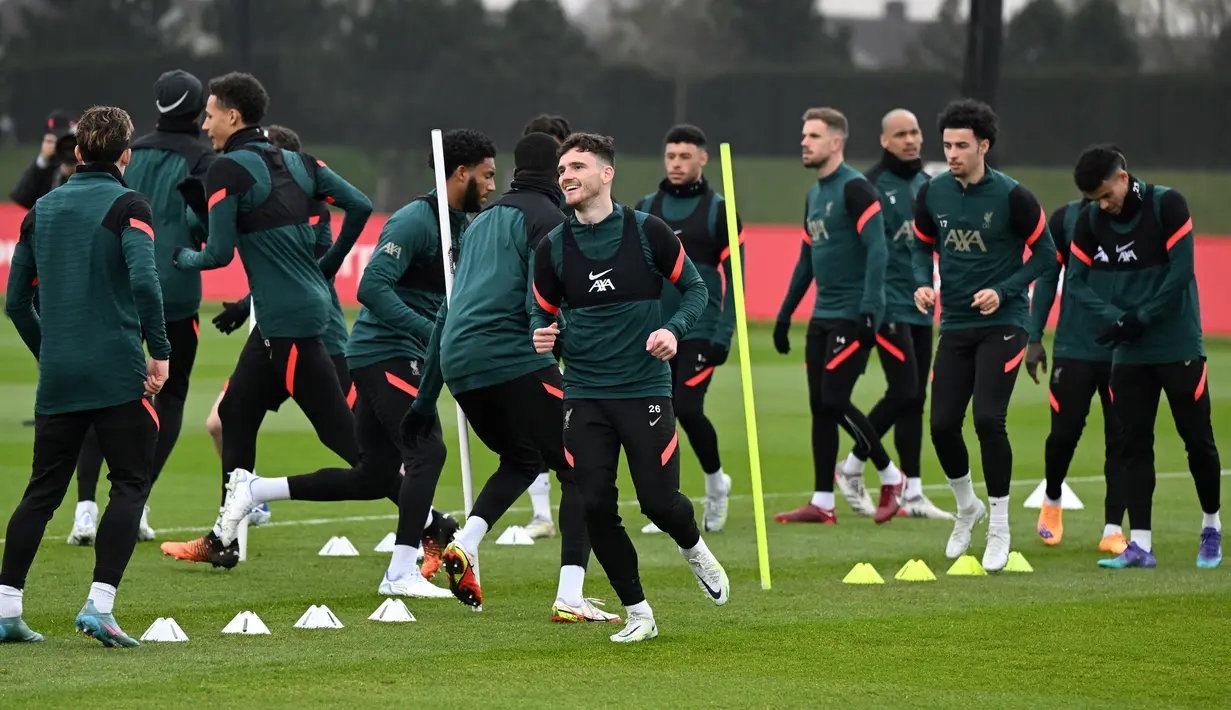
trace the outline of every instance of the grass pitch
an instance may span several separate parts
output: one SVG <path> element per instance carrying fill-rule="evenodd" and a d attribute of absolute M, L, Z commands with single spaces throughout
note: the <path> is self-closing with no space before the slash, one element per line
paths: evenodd
<path fill-rule="evenodd" d="M 251 533 L 249 560 L 230 573 L 162 557 L 156 543 L 139 543 L 117 601 L 116 616 L 128 633 L 138 637 L 157 616 L 173 616 L 191 639 L 187 644 L 145 644 L 139 649 L 111 652 L 73 633 L 73 619 L 90 584 L 94 552 L 63 543 L 71 524 L 75 487 L 50 525 L 26 588 L 25 619 L 49 640 L 31 646 L 0 646 L 2 707 L 70 707 L 106 697 L 126 707 L 572 707 L 956 707 L 1214 707 L 1222 704 L 1231 624 L 1231 573 L 1195 568 L 1200 514 L 1182 446 L 1165 412 L 1158 424 L 1156 507 L 1156 570 L 1107 571 L 1095 567 L 1102 520 L 1100 414 L 1096 405 L 1069 479 L 1087 509 L 1066 512 L 1064 545 L 1048 549 L 1033 532 L 1037 512 L 1020 506 L 1041 476 L 1049 415 L 1045 388 L 1021 374 L 1008 419 L 1016 459 L 1011 518 L 1015 545 L 1036 572 L 971 578 L 947 577 L 943 548 L 951 527 L 946 521 L 897 519 L 881 527 L 840 505 L 838 526 L 768 526 L 774 588 L 763 592 L 759 582 L 737 354 L 712 383 L 708 409 L 720 435 L 724 466 L 735 482 L 728 530 L 706 538 L 732 579 L 731 602 L 720 609 L 708 604 L 669 538 L 638 533 L 644 521 L 623 478 L 625 522 L 638 546 L 643 581 L 660 627 L 659 639 L 625 647 L 607 641 L 618 625 L 571 626 L 548 623 L 557 580 L 558 538 L 523 547 L 495 547 L 496 534 L 529 518 L 527 498 L 497 525 L 481 550 L 485 607 L 479 615 L 450 600 L 409 600 L 414 624 L 379 624 L 365 619 L 383 600 L 375 591 L 389 557 L 371 550 L 395 523 L 390 503 L 274 503 L 274 524 Z M 180 442 L 153 494 L 151 520 L 161 540 L 195 538 L 216 514 L 220 467 L 202 423 L 242 344 L 241 334 L 228 338 L 205 325 Z M 768 330 L 753 328 L 752 351 L 767 513 L 804 503 L 813 484 L 803 367 L 803 327 L 798 326 L 790 357 L 773 352 Z M 0 328 L 0 517 L 7 519 L 29 476 L 32 430 L 20 425 L 32 409 L 36 364 L 11 328 Z M 340 464 L 317 440 L 297 408 L 267 418 L 260 438 L 258 471 L 265 476 L 289 475 Z M 1231 344 L 1209 344 L 1215 432 L 1226 433 L 1231 406 L 1224 388 L 1231 379 Z M 450 401 L 441 403 L 451 455 L 437 494 L 437 506 L 460 510 L 462 493 Z M 339 630 L 293 630 L 293 622 L 312 604 L 327 604 L 346 626 Z M 952 511 L 954 502 L 925 438 L 924 481 L 932 500 Z M 271 636 L 223 636 L 219 631 L 238 612 L 251 609 L 271 627 Z M 912 557 L 925 559 L 940 579 L 926 583 L 894 582 L 893 573 Z M 845 586 L 840 580 L 858 562 L 870 562 L 888 582 L 883 586 Z M 357 558 L 322 558 L 315 553 L 333 535 L 347 535 L 361 551 Z M 585 590 L 623 614 L 598 564 L 592 562 Z M 857 403 L 869 408 L 884 387 L 874 362 L 856 390 Z M 702 474 L 686 444 L 682 461 L 685 493 L 703 495 Z M 474 439 L 476 486 L 494 467 L 494 458 Z M 976 532 L 972 553 L 981 556 L 986 522 Z M 212 303 L 202 310 L 204 323 L 219 309 Z"/>

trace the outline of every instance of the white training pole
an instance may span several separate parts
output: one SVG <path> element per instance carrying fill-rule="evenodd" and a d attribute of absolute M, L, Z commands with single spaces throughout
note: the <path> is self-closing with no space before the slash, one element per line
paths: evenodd
<path fill-rule="evenodd" d="M 246 515 L 241 521 L 238 530 L 237 541 L 238 539 L 238 561 L 242 562 L 246 561 L 248 537 L 249 518 Z M 255 302 L 250 302 L 249 333 L 251 334 L 256 326 Z"/>
<path fill-rule="evenodd" d="M 250 304 L 249 333 L 251 334 L 256 326 L 256 320 L 255 305 L 254 301 L 251 301 Z"/>
<path fill-rule="evenodd" d="M 441 129 L 433 129 L 431 135 L 438 208 L 446 294 L 446 303 L 450 303 L 453 286 L 453 264 L 450 257 L 452 244 L 446 181 L 444 169 L 443 136 Z M 468 517 L 472 508 L 474 495 L 469 445 L 467 420 L 461 407 L 457 404 L 456 409 L 457 418 L 465 515 Z"/>

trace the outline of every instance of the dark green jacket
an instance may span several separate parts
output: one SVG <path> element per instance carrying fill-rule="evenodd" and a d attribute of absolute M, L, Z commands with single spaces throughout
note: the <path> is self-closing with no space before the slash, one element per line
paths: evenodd
<path fill-rule="evenodd" d="M 685 338 L 689 340 L 708 340 L 724 350 L 729 350 L 736 324 L 730 246 L 724 197 L 712 190 L 703 177 L 698 183 L 677 187 L 664 179 L 656 192 L 645 196 L 638 209 L 663 219 L 681 240 L 687 253 L 707 287 L 708 297 L 705 309 Z M 670 318 L 680 306 L 681 292 L 670 284 L 664 284 L 662 295 L 663 317 Z M 742 265 L 744 261 L 742 226 L 737 217 L 737 230 Z"/>
<path fill-rule="evenodd" d="M 905 163 L 886 151 L 881 161 L 866 171 L 865 176 L 876 188 L 880 199 L 882 219 L 884 226 L 887 254 L 885 282 L 885 311 L 884 322 L 931 326 L 934 318 L 929 314 L 921 313 L 914 305 L 915 282 L 912 263 L 913 223 L 916 193 L 929 178 L 923 171 L 920 159 Z"/>
<path fill-rule="evenodd" d="M 1098 327 L 1103 332 L 1126 314 L 1134 314 L 1146 327 L 1141 338 L 1114 348 L 1114 364 L 1166 364 L 1205 357 L 1198 290 L 1195 274 L 1193 225 L 1187 204 L 1181 193 L 1163 186 L 1148 185 L 1130 176 L 1131 186 L 1120 214 L 1113 218 L 1091 203 L 1077 217 L 1072 244 L 1072 275 L 1065 284 L 1087 298 L 1097 299 Z M 1101 273 L 1110 276 L 1110 286 L 1101 297 L 1095 279 Z"/>
<path fill-rule="evenodd" d="M 550 232 L 536 247 L 534 261 L 534 311 L 530 331 L 550 325 L 563 310 L 569 327 L 563 345 L 565 398 L 578 399 L 625 399 L 673 395 L 669 363 L 651 356 L 645 348 L 649 334 L 664 327 L 682 341 L 702 312 L 709 294 L 704 283 L 672 231 L 661 219 L 632 210 L 632 220 L 625 220 L 626 207 L 615 205 L 613 213 L 597 224 L 581 224 L 575 217 Z M 664 323 L 660 298 L 663 278 L 672 281 L 684 294 L 678 311 Z M 572 233 L 577 251 L 567 257 L 565 224 Z"/>
<path fill-rule="evenodd" d="M 148 342 L 150 358 L 166 360 L 170 357 L 155 259 L 151 208 L 144 196 L 128 188 L 115 165 L 93 164 L 82 166 L 65 184 L 41 198 L 24 218 L 12 259 L 7 290 L 6 312 L 40 365 L 35 407 L 36 414 L 47 415 L 99 409 L 133 402 L 143 397 L 147 366 L 142 341 Z M 40 311 L 35 314 L 32 299 L 35 285 L 40 291 Z"/>
<path fill-rule="evenodd" d="M 914 269 L 917 287 L 933 285 L 933 253 L 939 251 L 941 332 L 998 325 L 1028 327 L 1028 286 L 1056 263 L 1055 247 L 1046 215 L 1032 193 L 1012 178 L 988 167 L 982 180 L 965 187 L 948 171 L 934 177 L 921 188 L 916 198 Z M 977 292 L 988 288 L 997 291 L 1000 301 L 997 311 L 985 316 L 971 305 Z M 1030 248 L 1030 258 L 1023 263 L 1025 248 Z"/>
<path fill-rule="evenodd" d="M 1050 217 L 1048 223 L 1057 247 L 1057 263 L 1035 281 L 1030 309 L 1029 342 L 1040 342 L 1055 299 L 1062 267 L 1065 280 L 1053 348 L 1053 358 L 1092 361 L 1111 361 L 1111 350 L 1095 342 L 1104 330 L 1100 329 L 1102 302 L 1093 296 L 1097 294 L 1104 298 L 1109 295 L 1112 281 L 1110 272 L 1091 274 L 1090 289 L 1069 288 L 1068 280 L 1072 275 L 1070 247 L 1078 215 L 1088 201 L 1074 200 L 1055 210 Z"/>
<path fill-rule="evenodd" d="M 885 295 L 884 284 L 887 256 L 884 225 L 879 197 L 874 187 L 862 174 L 843 162 L 833 173 L 817 181 L 809 191 L 806 200 L 803 241 L 799 258 L 778 316 L 779 321 L 788 320 L 812 283 L 816 282 L 816 298 L 812 318 L 856 320 L 860 314 L 871 313 L 877 322 L 883 321 Z"/>
<path fill-rule="evenodd" d="M 358 286 L 357 298 L 363 306 L 357 318 L 346 350 L 348 365 L 353 369 L 395 358 L 423 360 L 432 331 L 434 318 L 444 300 L 444 264 L 441 254 L 440 228 L 436 210 L 436 190 L 425 197 L 414 200 L 394 213 L 384 225 L 375 249 Z M 465 213 L 450 208 L 451 241 L 454 249 L 460 244 L 467 219 Z"/>
<path fill-rule="evenodd" d="M 328 284 L 353 246 L 372 211 L 369 199 L 321 162 L 308 155 L 273 148 L 257 127 L 246 127 L 232 136 L 224 148 L 224 154 L 209 170 L 206 187 L 209 203 L 209 238 L 203 251 L 181 251 L 176 265 L 182 270 L 218 269 L 230 263 L 237 248 L 248 278 L 261 331 L 267 338 L 322 338 L 328 327 L 332 305 Z M 347 212 L 337 241 L 318 262 L 314 251 L 318 236 L 310 221 L 314 201 L 323 199 Z"/>

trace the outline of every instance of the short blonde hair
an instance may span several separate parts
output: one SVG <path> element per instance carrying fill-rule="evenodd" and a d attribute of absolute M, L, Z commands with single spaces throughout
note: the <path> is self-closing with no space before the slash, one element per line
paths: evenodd
<path fill-rule="evenodd" d="M 76 139 L 82 158 L 85 162 L 102 162 L 113 163 L 119 161 L 121 156 L 129 147 L 134 131 L 134 127 L 131 118 L 127 112 L 120 108 L 108 106 L 94 106 L 84 112 L 77 124 Z"/>
<path fill-rule="evenodd" d="M 848 122 L 845 116 L 839 111 L 835 109 L 826 107 L 810 108 L 804 113 L 803 121 L 819 120 L 826 124 L 826 126 L 838 133 L 844 137 L 848 137 Z"/>

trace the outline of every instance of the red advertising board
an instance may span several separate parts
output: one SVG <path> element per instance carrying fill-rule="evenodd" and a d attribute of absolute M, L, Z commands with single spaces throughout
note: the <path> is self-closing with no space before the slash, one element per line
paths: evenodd
<path fill-rule="evenodd" d="M 798 257 L 802 230 L 797 226 L 765 225 L 745 225 L 746 306 L 751 320 L 772 320 L 776 315 Z M 1196 273 L 1201 295 L 1203 328 L 1208 335 L 1231 335 L 1231 242 L 1231 238 L 1201 236 L 1196 239 Z M 370 257 L 387 215 L 372 215 L 359 241 L 342 266 L 336 281 L 339 298 L 344 304 L 355 305 L 358 281 Z M 213 301 L 229 300 L 245 294 L 249 289 L 238 257 L 226 268 L 203 273 L 203 298 Z M 25 210 L 11 204 L 2 204 L 0 208 L 0 280 L 6 281 L 13 248 Z M 793 316 L 797 319 L 806 319 L 812 308 L 814 290 L 810 289 Z M 334 212 L 335 233 L 341 223 L 341 213 Z"/>

